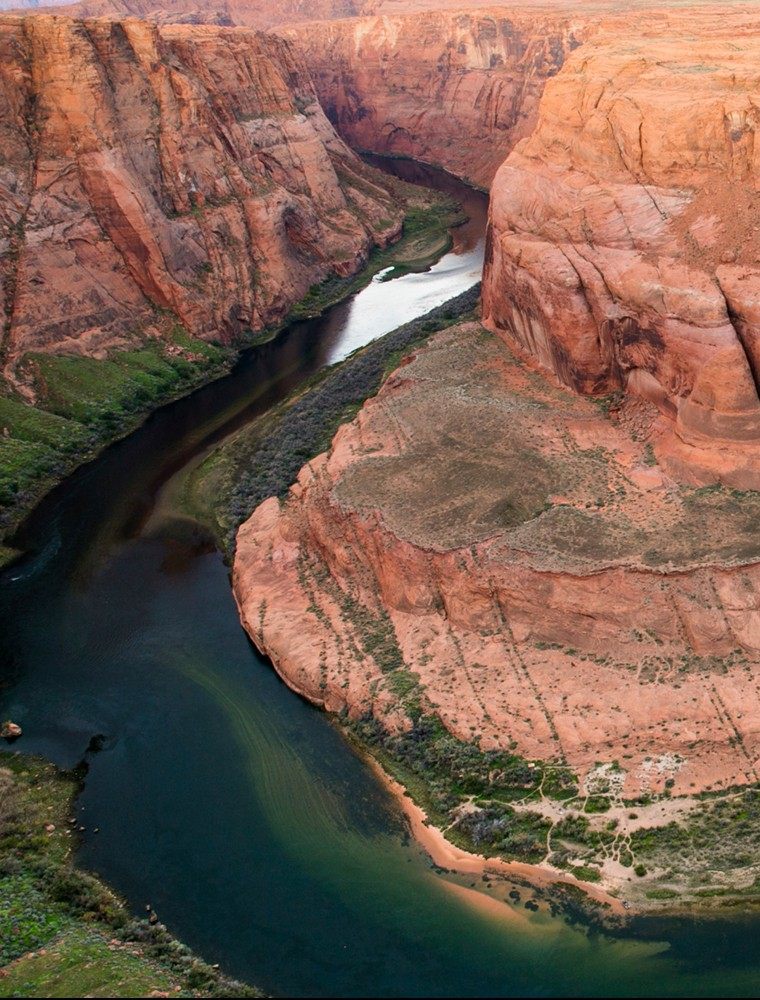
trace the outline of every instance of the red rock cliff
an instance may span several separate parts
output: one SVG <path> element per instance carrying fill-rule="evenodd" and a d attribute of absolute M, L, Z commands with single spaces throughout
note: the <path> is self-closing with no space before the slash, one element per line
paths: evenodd
<path fill-rule="evenodd" d="M 353 146 L 381 153 L 406 155 L 438 165 L 485 187 L 518 139 L 532 133 L 538 104 L 545 82 L 560 70 L 568 56 L 586 35 L 585 20 L 570 14 L 494 7 L 472 11 L 431 11 L 310 24 L 281 30 L 300 42 L 322 104 L 339 131 Z"/>
<path fill-rule="evenodd" d="M 11 364 L 27 350 L 98 352 L 127 342 L 137 332 L 157 332 L 167 318 L 181 321 L 194 335 L 227 339 L 280 318 L 311 284 L 332 273 L 350 274 L 362 264 L 373 242 L 385 242 L 398 232 L 401 214 L 389 195 L 337 136 L 324 116 L 302 65 L 287 41 L 242 29 L 154 25 L 138 21 L 81 21 L 50 15 L 0 18 L 0 128 L 2 135 L 0 206 L 5 353 Z"/>
<path fill-rule="evenodd" d="M 662 410 L 664 433 L 657 444 L 661 455 L 679 475 L 704 481 L 718 479 L 742 487 L 760 487 L 760 334 L 759 199 L 756 133 L 760 20 L 754 8 L 659 14 L 610 21 L 566 61 L 560 73 L 546 85 L 534 132 L 516 147 L 496 176 L 492 191 L 491 228 L 484 278 L 484 311 L 487 324 L 521 346 L 575 390 L 596 394 L 622 388 L 648 398 Z"/>

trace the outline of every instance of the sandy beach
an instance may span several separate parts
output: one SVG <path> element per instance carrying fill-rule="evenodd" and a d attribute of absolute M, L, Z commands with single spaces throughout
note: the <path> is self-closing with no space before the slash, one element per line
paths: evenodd
<path fill-rule="evenodd" d="M 499 858 L 489 858 L 461 849 L 447 840 L 443 832 L 429 821 L 423 809 L 415 803 L 402 785 L 388 774 L 374 758 L 368 757 L 368 761 L 379 779 L 397 801 L 407 820 L 413 836 L 429 855 L 434 864 L 449 870 L 480 876 L 489 874 L 523 878 L 538 887 L 549 887 L 560 884 L 573 886 L 581 889 L 592 900 L 608 907 L 611 914 L 622 915 L 628 912 L 620 899 L 615 898 L 600 886 L 579 880 L 567 873 L 547 866 L 515 861 L 509 862 Z M 493 899 L 482 893 L 476 893 L 490 904 Z M 494 908 L 488 904 L 488 911 Z"/>

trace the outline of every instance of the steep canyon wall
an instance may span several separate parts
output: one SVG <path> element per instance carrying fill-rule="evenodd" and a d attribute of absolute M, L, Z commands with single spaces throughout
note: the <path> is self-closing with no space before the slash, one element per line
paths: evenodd
<path fill-rule="evenodd" d="M 351 274 L 362 265 L 373 243 L 384 244 L 400 232 L 401 209 L 373 173 L 338 138 L 323 114 L 300 59 L 286 40 L 242 29 L 156 25 L 138 21 L 85 21 L 43 15 L 0 18 L 0 208 L 5 359 L 10 368 L 28 351 L 62 351 L 95 354 L 129 343 L 138 334 L 157 334 L 177 321 L 195 336 L 227 340 L 276 320 L 314 283 L 333 273 Z"/>
<path fill-rule="evenodd" d="M 760 486 L 760 428 L 758 320 L 760 204 L 756 140 L 760 20 L 752 7 L 651 14 L 632 24 L 618 18 L 604 24 L 546 85 L 534 132 L 515 148 L 495 177 L 492 194 L 491 227 L 484 277 L 485 320 L 577 391 L 597 394 L 626 389 L 657 404 L 663 416 L 656 444 L 661 457 L 676 475 L 704 482 L 719 480 L 744 488 Z"/>
<path fill-rule="evenodd" d="M 572 15 L 485 8 L 474 11 L 431 11 L 310 24 L 279 31 L 296 40 L 306 56 L 322 106 L 341 134 L 355 147 L 383 154 L 408 156 L 436 164 L 480 186 L 488 187 L 496 171 L 517 141 L 533 132 L 539 100 L 547 79 L 555 75 L 586 34 L 585 20 Z"/>

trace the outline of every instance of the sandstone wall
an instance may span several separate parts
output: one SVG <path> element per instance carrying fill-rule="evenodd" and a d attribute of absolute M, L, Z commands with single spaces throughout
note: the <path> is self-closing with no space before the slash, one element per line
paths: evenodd
<path fill-rule="evenodd" d="M 312 24 L 280 30 L 299 42 L 310 68 L 321 103 L 336 127 L 351 145 L 378 153 L 408 156 L 438 165 L 472 182 L 486 187 L 517 140 L 533 132 L 538 103 L 547 79 L 553 77 L 586 35 L 586 19 L 569 14 L 496 7 L 487 9 L 418 12 Z"/>
<path fill-rule="evenodd" d="M 154 25 L 139 21 L 84 21 L 49 15 L 0 18 L 0 208 L 4 352 L 11 365 L 26 351 L 45 350 L 96 353 L 127 342 L 138 332 L 159 332 L 168 321 L 181 321 L 193 335 L 230 340 L 247 328 L 256 329 L 279 318 L 313 284 L 334 271 L 347 275 L 360 268 L 373 242 L 385 243 L 400 231 L 400 210 L 370 172 L 336 135 L 321 110 L 302 64 L 288 41 L 242 29 Z"/>
<path fill-rule="evenodd" d="M 658 445 L 662 457 L 681 475 L 704 481 L 719 479 L 741 487 L 760 487 L 760 403 L 757 390 L 760 367 L 758 300 L 760 293 L 760 204 L 756 133 L 760 18 L 750 7 L 718 11 L 697 10 L 607 21 L 546 85 L 534 132 L 516 147 L 496 175 L 492 193 L 490 234 L 484 277 L 485 320 L 580 392 L 605 393 L 622 387 L 657 403 L 671 428 Z"/>

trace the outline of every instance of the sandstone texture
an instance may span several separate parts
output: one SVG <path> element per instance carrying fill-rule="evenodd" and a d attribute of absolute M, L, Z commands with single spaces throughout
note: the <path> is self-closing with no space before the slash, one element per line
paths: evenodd
<path fill-rule="evenodd" d="M 227 26 L 241 26 L 265 29 L 284 22 L 350 16 L 359 12 L 353 0 L 268 0 L 215 0 L 211 3 L 200 0 L 83 0 L 77 3 L 36 0 L 0 0 L 0 9 L 54 10 L 82 18 L 102 17 L 116 19 L 135 17 L 160 23 L 176 23 L 217 24 Z"/>
<path fill-rule="evenodd" d="M 759 322 L 757 305 L 760 294 L 760 200 L 756 149 L 759 17 L 755 7 L 644 13 L 636 18 L 608 17 L 545 87 L 534 132 L 517 145 L 498 172 L 492 189 L 491 226 L 484 277 L 484 320 L 579 392 L 601 393 L 624 389 L 656 404 L 667 424 L 655 447 L 673 474 L 697 482 L 721 481 L 746 489 L 760 486 Z"/>
<path fill-rule="evenodd" d="M 419 678 L 427 707 L 461 740 L 480 740 L 481 748 L 511 748 L 528 758 L 564 761 L 584 780 L 602 764 L 622 766 L 624 794 L 660 793 L 689 794 L 757 781 L 760 755 L 760 545 L 756 533 L 759 499 L 718 488 L 692 489 L 679 486 L 658 466 L 645 442 L 658 418 L 656 407 L 631 400 L 612 419 L 596 405 L 547 380 L 476 323 L 438 334 L 394 373 L 353 422 L 340 429 L 329 451 L 306 465 L 284 504 L 273 498 L 260 506 L 239 532 L 233 583 L 246 629 L 292 687 L 332 711 L 347 709 L 354 718 L 371 713 L 393 732 L 410 726 L 389 667 L 365 643 L 388 615 L 407 671 Z"/>
<path fill-rule="evenodd" d="M 438 165 L 485 188 L 517 141 L 533 132 L 540 97 L 547 80 L 559 72 L 568 56 L 585 38 L 586 20 L 566 13 L 479 7 L 475 10 L 419 11 L 305 25 L 279 31 L 298 41 L 312 74 L 319 98 L 328 116 L 351 145 L 378 153 L 408 156 Z"/>
<path fill-rule="evenodd" d="M 0 18 L 0 224 L 6 373 L 30 350 L 98 355 L 177 322 L 195 336 L 226 341 L 280 319 L 312 284 L 332 274 L 349 275 L 361 267 L 374 243 L 384 245 L 400 233 L 402 211 L 374 172 L 349 151 L 326 120 L 301 62 L 288 41 L 243 29 L 157 25 L 139 21 L 84 21 L 49 15 Z"/>

